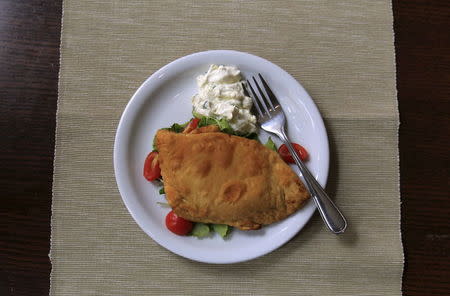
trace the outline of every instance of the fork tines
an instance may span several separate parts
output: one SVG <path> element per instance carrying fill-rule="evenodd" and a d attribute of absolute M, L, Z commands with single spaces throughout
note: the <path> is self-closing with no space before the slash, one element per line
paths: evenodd
<path fill-rule="evenodd" d="M 248 79 L 247 84 L 251 92 L 251 96 L 260 116 L 266 114 L 270 116 L 270 113 L 276 110 L 280 107 L 278 100 L 274 94 L 261 74 L 258 73 L 258 75 L 260 82 L 252 75 L 253 84 L 256 86 L 257 92 Z"/>

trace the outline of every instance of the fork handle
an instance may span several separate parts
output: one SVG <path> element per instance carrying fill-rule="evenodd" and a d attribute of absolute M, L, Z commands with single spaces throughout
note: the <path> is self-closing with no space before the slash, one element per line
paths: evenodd
<path fill-rule="evenodd" d="M 347 226 L 347 221 L 339 209 L 331 200 L 323 188 L 312 175 L 306 166 L 301 160 L 295 151 L 291 143 L 287 137 L 283 128 L 283 130 L 278 135 L 282 141 L 287 147 L 304 178 L 307 187 L 314 201 L 323 220 L 331 232 L 336 234 L 340 234 L 344 232 Z"/>

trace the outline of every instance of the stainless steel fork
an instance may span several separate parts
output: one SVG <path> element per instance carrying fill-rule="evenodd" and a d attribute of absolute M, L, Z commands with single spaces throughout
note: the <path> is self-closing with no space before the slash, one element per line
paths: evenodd
<path fill-rule="evenodd" d="M 273 134 L 277 135 L 286 146 L 292 155 L 305 180 L 306 186 L 316 204 L 322 218 L 327 226 L 333 233 L 338 234 L 343 233 L 347 226 L 347 221 L 336 205 L 332 202 L 324 190 L 312 175 L 295 151 L 285 132 L 285 115 L 276 97 L 260 73 L 258 75 L 260 83 L 252 76 L 253 82 L 256 87 L 257 91 L 252 87 L 252 83 L 247 80 L 247 84 L 251 92 L 246 89 L 247 93 L 252 97 L 255 106 L 258 112 L 258 121 L 262 129 Z M 264 87 L 265 94 L 262 89 Z"/>

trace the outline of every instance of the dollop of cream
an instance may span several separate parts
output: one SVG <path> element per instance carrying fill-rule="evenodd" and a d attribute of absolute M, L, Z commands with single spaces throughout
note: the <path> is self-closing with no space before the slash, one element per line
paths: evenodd
<path fill-rule="evenodd" d="M 216 65 L 213 64 L 205 74 L 197 77 L 198 93 L 192 97 L 193 111 L 197 115 L 212 117 L 218 119 L 226 119 L 234 130 L 242 134 L 246 134 L 256 132 L 256 117 L 250 113 L 252 106 L 252 99 L 244 94 L 243 83 L 240 70 L 236 66 Z"/>

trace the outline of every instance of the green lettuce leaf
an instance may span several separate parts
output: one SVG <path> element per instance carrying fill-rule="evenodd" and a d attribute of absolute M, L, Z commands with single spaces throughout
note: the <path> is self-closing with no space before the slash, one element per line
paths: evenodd
<path fill-rule="evenodd" d="M 221 131 L 222 132 L 233 135 L 236 134 L 232 128 L 231 127 L 229 123 L 226 119 L 217 119 L 210 117 L 202 116 L 204 117 L 201 117 L 199 122 L 198 125 L 199 128 L 202 127 L 210 125 L 217 125 Z"/>
<path fill-rule="evenodd" d="M 269 137 L 265 145 L 268 148 L 274 151 L 277 151 L 277 148 L 275 144 L 271 138 L 272 137 Z"/>
<path fill-rule="evenodd" d="M 212 224 L 212 226 L 213 230 L 217 233 L 223 238 L 228 234 L 231 229 L 231 227 L 225 224 Z"/>
<path fill-rule="evenodd" d="M 159 194 L 165 194 L 165 191 L 163 186 L 161 189 L 160 187 Z"/>
<path fill-rule="evenodd" d="M 168 130 L 172 132 L 179 133 L 183 132 L 183 131 L 185 128 L 189 123 L 189 121 L 183 124 L 174 123 L 173 125 L 168 128 L 164 128 L 162 129 Z"/>
<path fill-rule="evenodd" d="M 255 133 L 242 134 L 234 130 L 233 129 L 230 124 L 226 119 L 218 119 L 211 117 L 203 116 L 194 112 L 193 111 L 193 116 L 199 119 L 198 127 L 202 127 L 210 125 L 216 125 L 219 127 L 220 131 L 231 135 L 239 136 L 254 140 L 259 141 L 258 135 Z"/>
<path fill-rule="evenodd" d="M 208 225 L 203 223 L 198 222 L 197 224 L 196 222 L 191 233 L 191 235 L 201 238 L 205 237 L 210 233 L 210 229 Z"/>
<path fill-rule="evenodd" d="M 246 135 L 243 137 L 250 139 L 255 140 L 259 142 L 260 142 L 258 135 L 255 133 L 251 133 Z"/>

